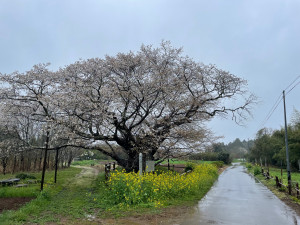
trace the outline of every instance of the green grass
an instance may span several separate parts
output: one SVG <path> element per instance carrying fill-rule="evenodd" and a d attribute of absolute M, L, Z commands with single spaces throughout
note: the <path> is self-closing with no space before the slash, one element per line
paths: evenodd
<path fill-rule="evenodd" d="M 274 176 L 278 176 L 279 179 L 281 179 L 281 169 L 275 168 L 269 168 L 269 172 L 271 176 L 276 177 Z M 291 176 L 292 182 L 296 182 L 300 183 L 300 173 L 298 172 L 291 172 Z M 284 169 L 283 170 L 282 176 L 283 182 L 287 184 L 288 183 L 287 178 L 287 171 L 288 170 Z"/>
<path fill-rule="evenodd" d="M 22 187 L 18 188 L 12 187 L 1 187 L 0 190 L 0 200 L 4 197 L 37 197 L 39 193 L 39 189 L 40 187 L 36 184 L 26 187 Z"/>
<path fill-rule="evenodd" d="M 102 162 L 108 163 L 113 161 L 111 160 L 78 160 L 80 161 L 75 161 L 71 163 L 71 165 L 75 166 L 79 165 L 77 166 L 87 166 L 96 165 Z"/>
<path fill-rule="evenodd" d="M 71 165 L 75 166 L 79 165 L 77 166 L 88 166 L 95 165 L 99 163 L 99 160 L 81 160 L 79 161 L 75 161 L 71 163 Z"/>
<path fill-rule="evenodd" d="M 39 195 L 40 191 L 40 184 L 39 182 L 35 184 L 30 184 L 26 187 L 17 188 L 13 187 L 0 187 L 0 198 L 3 197 L 36 197 Z M 74 176 L 82 170 L 78 168 L 66 168 L 68 169 L 59 170 L 58 173 L 57 178 L 57 182 L 56 186 L 60 186 L 65 183 L 67 179 Z M 46 171 L 45 180 L 45 184 L 46 188 L 49 185 L 53 185 L 54 179 L 54 171 Z M 36 177 L 37 179 L 35 180 L 40 181 L 41 179 L 41 172 L 30 172 L 26 174 L 28 174 Z M 0 180 L 5 179 L 14 178 L 18 173 L 16 174 L 12 174 L 0 175 Z M 28 180 L 33 180 L 31 179 L 27 179 L 19 181 L 19 184 L 26 184 Z"/>
<path fill-rule="evenodd" d="M 57 179 L 58 183 L 63 183 L 65 182 L 65 178 L 67 178 L 71 177 L 74 173 L 76 174 L 82 170 L 78 168 L 65 168 L 67 169 L 62 169 L 58 170 L 58 175 Z M 52 171 L 46 171 L 45 180 L 47 182 L 53 181 L 54 177 L 54 170 L 50 170 Z M 27 174 L 34 176 L 39 180 L 41 179 L 42 173 L 40 172 L 24 172 Z M 3 179 L 14 178 L 18 173 L 14 174 L 7 174 L 5 175 L 1 174 L 0 177 L 1 181 Z"/>
<path fill-rule="evenodd" d="M 283 187 L 279 189 L 276 186 L 275 176 L 276 176 L 281 180 L 282 178 L 282 182 L 286 187 L 288 184 L 287 177 L 287 173 L 286 169 L 282 169 L 282 176 L 281 173 L 281 169 L 279 168 L 270 167 L 269 170 L 269 174 L 275 179 L 266 179 L 261 173 L 255 176 L 262 183 L 270 189 L 278 198 L 283 199 L 290 198 L 293 202 L 299 204 L 300 206 L 300 201 L 295 196 L 296 192 L 294 188 L 296 183 L 300 183 L 300 173 L 298 172 L 291 172 L 292 186 L 293 186 L 292 191 L 293 196 L 289 196 L 287 193 L 287 188 Z M 248 164 L 248 171 L 253 174 L 254 172 L 255 166 L 250 167 Z M 264 168 L 265 173 L 267 170 L 267 168 Z M 256 166 L 257 168 L 262 169 L 260 167 Z"/>
<path fill-rule="evenodd" d="M 283 184 L 287 185 L 288 181 L 287 180 L 287 170 L 285 169 L 282 170 L 282 177 L 281 174 L 281 170 L 280 168 L 270 167 L 269 170 L 270 175 L 275 178 L 276 175 L 279 179 L 282 179 L 283 183 Z M 291 178 L 293 183 L 294 183 L 298 182 L 300 185 L 300 173 L 298 172 L 291 172 Z M 251 167 L 253 168 L 247 169 L 253 174 L 254 172 L 254 166 Z M 264 176 L 262 175 L 258 175 L 256 176 L 260 179 L 264 179 Z M 264 171 L 267 172 L 267 168 L 264 168 Z M 274 180 L 274 184 L 275 186 L 275 182 Z"/>
<path fill-rule="evenodd" d="M 53 182 L 54 171 L 50 171 L 46 172 L 46 182 L 45 187 L 43 192 L 39 192 L 39 184 L 29 185 L 29 187 L 19 188 L 10 187 L 0 188 L 1 197 L 37 197 L 27 204 L 16 211 L 6 211 L 0 214 L 0 225 L 11 224 L 24 224 L 24 221 L 39 222 L 37 223 L 42 224 L 46 221 L 55 221 L 55 213 L 48 214 L 48 210 L 52 210 L 49 206 L 53 202 L 55 202 L 56 197 L 63 192 L 68 193 L 65 188 L 69 183 L 70 178 L 74 178 L 76 174 L 80 173 L 81 169 L 72 167 L 58 171 L 57 184 L 54 185 Z M 40 173 L 29 173 L 40 179 L 41 175 Z M 62 204 L 67 201 L 60 199 L 60 201 Z M 55 205 L 51 207 L 54 210 L 56 206 Z"/>
<path fill-rule="evenodd" d="M 11 193 L 8 191 L 2 196 L 16 196 L 21 195 L 25 196 L 25 193 L 36 198 L 16 211 L 4 211 L 0 216 L 0 225 L 14 225 L 30 223 L 40 224 L 53 223 L 58 223 L 62 220 L 70 224 L 86 224 L 87 215 L 93 215 L 101 218 L 152 213 L 158 213 L 161 209 L 148 205 L 142 205 L 134 206 L 124 209 L 114 206 L 109 197 L 110 191 L 104 181 L 104 173 L 100 173 L 96 178 L 94 173 L 87 173 L 84 175 L 78 175 L 82 169 L 73 167 L 59 171 L 57 184 L 53 184 L 53 180 L 54 172 L 49 170 L 46 174 L 46 189 L 40 194 L 38 184 L 21 189 L 17 189 Z M 179 199 L 173 199 L 164 202 L 164 207 L 183 205 L 190 205 L 201 199 L 207 192 L 210 188 L 213 182 L 203 186 L 203 189 L 194 195 L 186 196 Z M 40 179 L 41 173 L 29 173 Z M 7 175 L 7 178 L 14 177 L 11 175 Z"/>
<path fill-rule="evenodd" d="M 243 163 L 243 164 L 247 169 L 250 174 L 254 175 L 255 177 L 257 179 L 270 190 L 279 198 L 281 199 L 285 199 L 287 195 L 286 194 L 286 193 L 280 190 L 276 187 L 276 184 L 275 179 L 270 179 L 267 180 L 261 173 L 261 172 L 259 174 L 255 175 L 254 174 L 254 171 L 259 169 L 261 171 L 261 167 L 257 165 L 254 165 L 250 163 Z M 280 174 L 280 172 L 281 170 L 277 168 L 270 168 L 270 175 L 274 177 L 275 178 L 275 176 Z M 284 179 L 287 177 L 283 176 L 283 180 Z M 267 171 L 267 169 L 263 169 L 266 171 Z M 279 180 L 281 178 L 279 175 Z M 282 190 L 286 191 L 284 188 Z"/>

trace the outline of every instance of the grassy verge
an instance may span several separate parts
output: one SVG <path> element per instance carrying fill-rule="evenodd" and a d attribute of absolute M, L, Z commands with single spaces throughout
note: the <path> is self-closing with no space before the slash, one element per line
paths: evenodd
<path fill-rule="evenodd" d="M 49 223 L 54 224 L 93 224 L 93 222 L 89 222 L 90 218 L 116 218 L 125 216 L 155 214 L 159 213 L 164 209 L 176 206 L 189 206 L 194 204 L 204 196 L 211 187 L 217 178 L 217 174 L 213 171 L 211 176 L 201 183 L 201 188 L 187 195 L 181 195 L 181 191 L 174 194 L 174 198 L 163 198 L 163 206 L 151 202 L 141 202 L 138 204 L 128 204 L 121 206 L 114 201 L 111 188 L 105 181 L 103 172 L 96 177 L 95 173 L 90 173 L 96 169 L 91 167 L 90 170 L 85 172 L 86 168 L 82 170 L 79 168 L 70 168 L 59 172 L 58 179 L 59 183 L 55 185 L 51 182 L 53 172 L 47 172 L 46 176 L 48 185 L 43 192 L 35 192 L 36 198 L 18 210 L 14 211 L 6 211 L 0 214 L 0 225 L 23 224 L 45 224 Z M 38 174 L 33 173 L 38 179 L 40 178 Z M 151 184 L 147 186 L 151 189 Z M 206 173 L 202 175 L 207 177 Z M 132 195 L 136 196 L 133 191 Z"/>
<path fill-rule="evenodd" d="M 113 161 L 115 160 L 78 160 L 80 161 L 75 161 L 70 164 L 73 166 L 91 166 L 96 165 L 102 163 L 108 163 Z"/>
<path fill-rule="evenodd" d="M 4 211 L 0 216 L 0 225 L 9 224 L 24 224 L 25 221 L 29 221 L 41 224 L 45 221 L 54 221 L 54 214 L 50 214 L 44 213 L 50 210 L 55 208 L 50 206 L 49 206 L 58 195 L 63 192 L 64 188 L 70 180 L 70 178 L 74 178 L 81 170 L 80 168 L 69 168 L 58 171 L 57 184 L 54 185 L 53 182 L 54 171 L 50 171 L 46 172 L 46 182 L 45 187 L 43 192 L 39 192 L 40 184 L 31 184 L 29 187 L 19 188 L 10 187 L 0 188 L 0 201 L 2 197 L 37 197 L 27 204 L 16 211 Z M 40 173 L 29 173 L 35 176 L 40 180 L 41 174 Z M 60 201 L 63 203 L 65 201 Z M 44 214 L 44 216 L 41 215 Z"/>
<path fill-rule="evenodd" d="M 3 197 L 37 197 L 40 193 L 40 185 L 39 181 L 41 180 L 41 172 L 29 172 L 28 175 L 35 177 L 34 181 L 38 181 L 36 183 L 29 184 L 28 187 L 15 188 L 13 187 L 0 187 L 0 198 Z M 79 173 L 82 169 L 74 168 L 66 168 L 68 169 L 59 170 L 58 173 L 57 178 L 57 182 L 56 186 L 59 187 L 64 184 L 67 180 L 69 178 L 74 176 Z M 46 171 L 45 180 L 45 187 L 53 186 L 54 184 L 54 171 Z M 15 178 L 17 174 L 8 174 L 4 175 L 0 175 L 0 180 L 4 179 Z M 22 180 L 18 183 L 21 184 L 27 184 L 29 181 L 34 179 L 20 179 Z"/>
<path fill-rule="evenodd" d="M 287 171 L 286 169 L 282 169 L 282 176 L 281 174 L 281 170 L 280 168 L 270 167 L 269 170 L 269 174 L 273 177 L 277 176 L 280 180 L 281 178 L 283 182 L 283 184 L 287 185 L 288 181 L 287 180 Z M 261 167 L 259 166 L 255 166 L 248 163 L 245 164 L 245 165 L 250 173 L 254 174 L 255 172 L 255 170 L 259 170 L 259 172 L 261 171 Z M 298 172 L 291 172 L 291 174 L 292 182 L 295 183 L 297 182 L 300 183 L 300 173 Z M 257 177 L 258 178 L 264 178 L 264 176 L 263 176 L 259 173 Z M 269 169 L 266 168 L 263 168 L 265 172 Z"/>
<path fill-rule="evenodd" d="M 282 169 L 282 176 L 281 174 L 281 170 L 280 168 L 270 167 L 269 170 L 269 174 L 275 179 L 266 179 L 261 173 L 261 167 L 257 166 L 254 166 L 248 163 L 245 164 L 245 165 L 249 173 L 250 173 L 256 177 L 259 181 L 267 187 L 279 198 L 283 200 L 291 199 L 294 203 L 296 203 L 300 205 L 300 201 L 295 197 L 293 196 L 289 196 L 285 187 L 280 188 L 279 190 L 276 186 L 275 176 L 276 176 L 281 180 L 282 178 L 282 183 L 287 186 L 288 183 L 287 178 L 287 173 L 286 169 Z M 293 187 L 292 193 L 295 195 L 295 192 L 294 187 L 295 183 L 300 183 L 300 173 L 298 172 L 292 172 L 291 175 Z M 265 173 L 267 169 L 268 168 L 264 168 Z"/>
<path fill-rule="evenodd" d="M 82 160 L 78 161 L 75 161 L 70 164 L 73 166 L 88 166 L 95 165 L 99 163 L 99 160 Z"/>

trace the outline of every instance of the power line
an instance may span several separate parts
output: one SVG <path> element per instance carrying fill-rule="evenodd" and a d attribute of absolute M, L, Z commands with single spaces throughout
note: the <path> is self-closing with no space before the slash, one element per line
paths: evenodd
<path fill-rule="evenodd" d="M 300 80 L 297 84 L 296 82 L 296 85 L 295 85 L 288 91 L 287 91 L 286 95 L 292 91 L 295 87 L 300 84 Z"/>
<path fill-rule="evenodd" d="M 273 105 L 266 117 L 261 124 L 261 128 L 266 124 L 269 119 L 270 119 L 274 112 L 277 108 L 281 102 L 282 100 L 282 93 L 281 93 Z M 292 91 L 296 86 L 300 84 L 300 81 L 299 81 L 291 88 L 290 88 L 300 77 L 300 75 L 299 75 L 283 90 L 287 91 L 285 90 L 289 89 L 286 93 L 286 95 Z"/>
<path fill-rule="evenodd" d="M 278 106 L 282 100 L 282 95 L 281 93 L 273 105 L 266 117 L 261 124 L 261 126 L 259 127 L 263 127 L 270 118 Z"/>
<path fill-rule="evenodd" d="M 284 89 L 285 92 L 291 85 L 292 87 L 292 84 L 296 82 L 300 77 L 300 75 L 298 75 L 293 82 L 289 84 L 287 88 Z"/>

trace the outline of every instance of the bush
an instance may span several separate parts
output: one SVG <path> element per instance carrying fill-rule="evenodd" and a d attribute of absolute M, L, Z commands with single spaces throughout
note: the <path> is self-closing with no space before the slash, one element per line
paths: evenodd
<path fill-rule="evenodd" d="M 36 179 L 36 177 L 28 174 L 22 173 L 18 174 L 14 177 L 21 179 Z"/>
<path fill-rule="evenodd" d="M 189 162 L 187 162 L 186 165 L 184 172 L 185 170 L 185 172 L 192 171 L 195 169 L 196 165 L 196 164 Z"/>
<path fill-rule="evenodd" d="M 190 156 L 191 161 L 192 160 L 196 160 L 211 161 L 218 161 L 218 154 L 214 152 L 200 152 L 202 153 L 197 153 Z"/>
<path fill-rule="evenodd" d="M 222 151 L 223 152 L 219 152 L 218 155 L 218 161 L 222 161 L 226 164 L 230 164 L 231 163 L 230 154 L 226 152 Z"/>
<path fill-rule="evenodd" d="M 261 170 L 260 167 L 256 166 L 254 168 L 254 174 L 255 176 L 261 174 Z"/>
<path fill-rule="evenodd" d="M 281 192 L 286 192 L 287 190 L 287 188 L 283 186 L 281 186 L 278 190 Z"/>
<path fill-rule="evenodd" d="M 218 168 L 220 168 L 224 166 L 224 162 L 222 161 L 213 161 L 215 162 L 210 163 L 216 166 Z"/>
<path fill-rule="evenodd" d="M 246 163 L 246 165 L 245 165 L 248 170 L 252 169 L 252 164 L 250 163 Z"/>
<path fill-rule="evenodd" d="M 190 158 L 191 160 L 195 160 L 212 161 L 222 161 L 226 164 L 230 164 L 231 160 L 230 158 L 230 154 L 226 152 L 223 151 L 218 153 L 214 152 L 203 152 L 191 155 Z"/>

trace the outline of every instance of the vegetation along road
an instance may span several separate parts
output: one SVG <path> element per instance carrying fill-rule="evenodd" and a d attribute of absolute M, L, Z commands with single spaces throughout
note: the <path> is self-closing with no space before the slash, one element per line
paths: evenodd
<path fill-rule="evenodd" d="M 257 181 L 247 173 L 244 167 L 238 164 L 235 164 L 231 167 L 230 167 L 221 174 L 218 181 L 208 193 L 205 198 L 201 200 L 197 206 L 193 215 L 189 215 L 187 219 L 180 224 L 187 224 L 191 225 L 196 224 L 223 224 L 238 225 L 242 224 L 246 225 L 263 224 L 282 225 L 295 224 L 299 224 L 300 218 L 295 212 L 281 201 L 275 195 L 259 182 Z"/>

